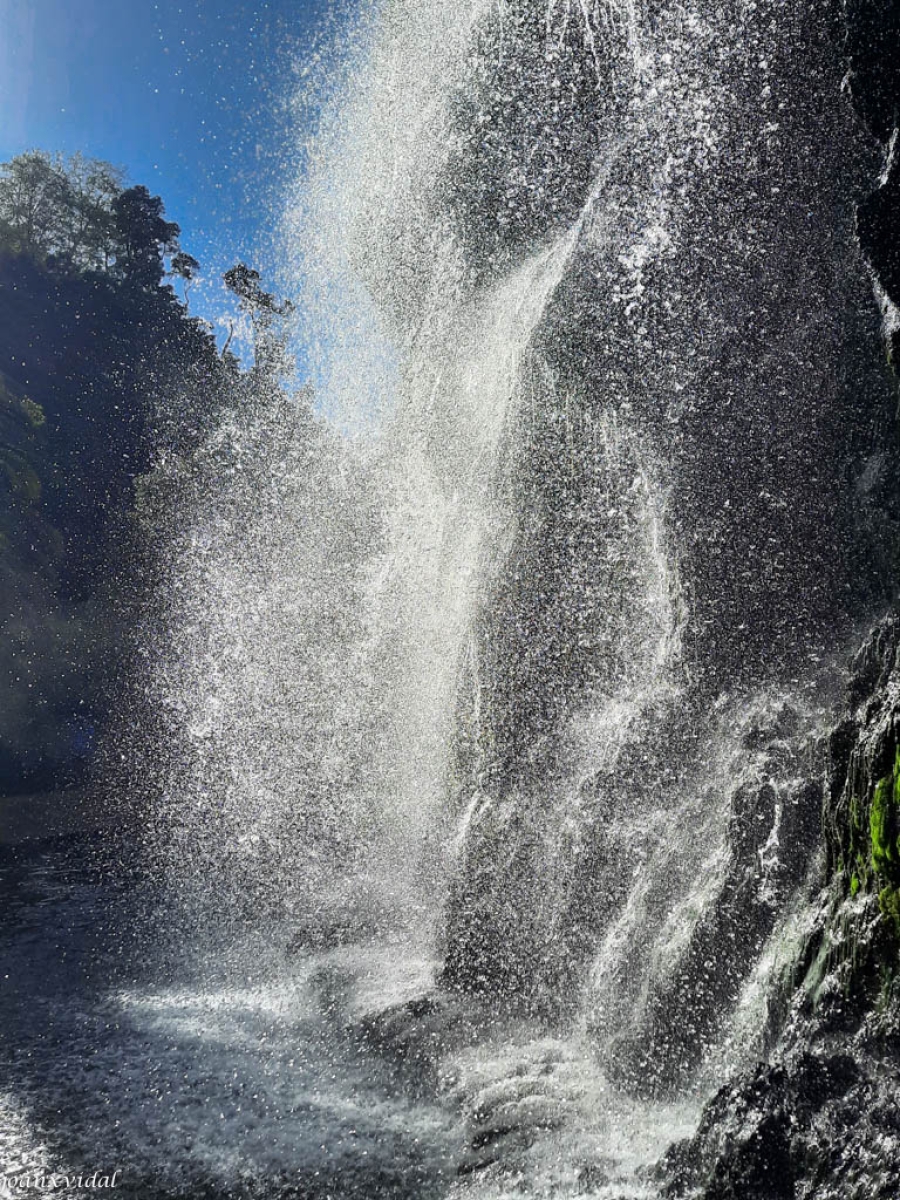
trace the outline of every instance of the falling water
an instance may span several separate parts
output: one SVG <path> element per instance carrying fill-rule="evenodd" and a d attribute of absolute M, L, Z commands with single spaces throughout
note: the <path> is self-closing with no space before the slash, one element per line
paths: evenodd
<path fill-rule="evenodd" d="M 150 673 L 154 794 L 147 841 L 165 886 L 150 918 L 158 972 L 115 995 L 123 1137 L 166 1177 L 252 1191 L 251 1176 L 343 1195 L 654 1195 L 649 1166 L 696 1122 L 700 1103 L 744 1048 L 764 1044 L 766 999 L 804 915 L 803 890 L 815 871 L 823 752 L 836 660 L 867 587 L 853 485 L 876 436 L 854 418 L 841 364 L 880 394 L 870 359 L 876 324 L 852 233 L 852 187 L 861 152 L 821 13 L 765 0 L 678 3 L 396 0 L 365 11 L 283 224 L 313 388 L 287 403 L 266 392 L 224 420 L 190 464 L 162 461 L 155 477 L 169 569 Z M 127 1091 L 146 1048 L 174 1119 Z"/>

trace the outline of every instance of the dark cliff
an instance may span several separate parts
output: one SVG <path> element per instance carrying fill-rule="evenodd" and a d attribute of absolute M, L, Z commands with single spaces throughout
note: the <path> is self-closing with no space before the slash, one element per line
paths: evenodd
<path fill-rule="evenodd" d="M 847 711 L 830 738 L 827 790 L 823 806 L 825 850 L 811 930 L 801 951 L 769 997 L 768 1058 L 726 1084 L 709 1104 L 694 1139 L 672 1149 L 661 1167 L 669 1196 L 702 1196 L 708 1200 L 837 1200 L 893 1197 L 900 1172 L 900 1126 L 897 1121 L 896 1090 L 900 1081 L 900 910 L 900 792 L 897 767 L 900 748 L 900 625 L 893 615 L 878 626 L 855 659 L 847 695 Z"/>
<path fill-rule="evenodd" d="M 895 1104 L 900 1073 L 900 625 L 896 607 L 874 629 L 852 662 L 843 713 L 830 737 L 822 821 L 823 854 L 812 928 L 798 957 L 769 998 L 768 1057 L 724 1086 L 708 1106 L 696 1136 L 688 1143 L 674 1147 L 662 1165 L 669 1195 L 741 1200 L 833 1200 L 893 1198 L 900 1173 L 900 1131 Z M 885 309 L 887 357 L 896 370 L 899 341 L 894 306 L 900 301 L 900 183 L 896 147 L 900 107 L 900 6 L 881 0 L 846 5 L 849 82 L 857 110 L 883 146 L 885 164 L 876 188 L 858 204 L 857 231 Z M 880 482 L 887 544 L 896 543 L 897 488 L 894 474 Z"/>
<path fill-rule="evenodd" d="M 160 447 L 190 443 L 200 432 L 229 376 L 210 335 L 186 314 L 169 288 L 140 288 L 61 263 L 43 263 L 32 253 L 0 251 L 0 586 L 3 596 L 2 668 L 5 698 L 0 735 L 0 790 L 11 794 L 61 787 L 84 780 L 129 657 L 128 625 L 142 582 L 130 526 L 135 480 L 147 470 Z"/>
<path fill-rule="evenodd" d="M 757 758 L 773 720 L 758 711 L 757 691 L 810 687 L 827 708 L 840 689 L 824 669 L 889 603 L 897 572 L 900 518 L 895 385 L 883 353 L 879 316 L 856 224 L 879 168 L 881 128 L 868 133 L 841 86 L 848 58 L 859 59 L 862 34 L 848 47 L 837 7 L 813 11 L 798 6 L 746 29 L 740 47 L 701 42 L 699 70 L 717 105 L 711 135 L 723 149 L 712 170 L 675 93 L 669 106 L 616 102 L 602 79 L 583 101 L 573 86 L 566 94 L 602 140 L 614 128 L 621 144 L 604 143 L 605 169 L 589 200 L 576 250 L 531 346 L 526 393 L 506 468 L 513 523 L 509 553 L 481 607 L 472 712 L 459 752 L 460 790 L 474 801 L 449 905 L 446 980 L 462 989 L 506 995 L 542 1011 L 566 1008 L 579 994 L 591 959 L 678 806 L 689 812 L 717 747 L 734 746 L 732 777 L 718 786 L 730 799 L 724 819 L 738 829 L 748 809 L 772 817 L 758 846 L 729 835 L 730 879 L 685 949 L 679 996 L 651 995 L 644 1033 L 655 1039 L 661 1086 L 683 1075 L 684 1038 L 665 1039 L 663 1009 L 700 1008 L 698 1039 L 713 1035 L 716 1010 L 733 999 L 756 951 L 721 944 L 720 925 L 746 901 L 749 924 L 771 930 L 790 887 L 765 916 L 752 899 L 752 862 L 778 823 L 784 787 L 805 836 L 795 845 L 800 876 L 818 835 L 807 827 L 822 785 L 823 747 L 796 755 L 796 772 L 776 748 L 771 769 Z M 577 140 L 562 194 L 571 214 L 583 200 L 586 144 Z M 811 744 L 802 696 L 784 699 L 795 734 L 771 733 L 773 743 Z M 486 139 L 461 178 L 473 188 L 493 163 Z M 565 43 L 565 77 L 584 79 L 588 49 Z M 724 962 L 713 986 L 696 975 L 712 944 Z M 631 1031 L 622 1054 L 639 1076 L 641 1031 Z M 501 202 L 486 185 L 479 192 L 483 225 Z M 665 44 L 671 13 L 660 5 L 655 32 Z M 508 89 L 511 58 L 493 67 Z M 554 231 L 561 212 L 543 215 L 545 232 Z M 766 64 L 766 89 L 748 62 Z M 772 794 L 743 779 L 767 778 Z M 663 899 L 646 919 L 663 920 Z M 655 223 L 666 204 L 665 238 Z"/>

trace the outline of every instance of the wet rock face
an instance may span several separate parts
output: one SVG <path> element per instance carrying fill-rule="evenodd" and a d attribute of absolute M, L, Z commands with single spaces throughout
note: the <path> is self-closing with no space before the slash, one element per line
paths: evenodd
<path fill-rule="evenodd" d="M 859 239 L 864 252 L 874 267 L 881 283 L 891 300 L 896 304 L 900 304 L 900 160 L 895 160 L 882 185 L 859 206 L 857 217 Z"/>
<path fill-rule="evenodd" d="M 862 1200 L 893 1200 L 900 1171 L 900 1129 L 895 1100 L 898 1078 L 896 1067 L 858 1063 L 854 1054 L 821 1051 L 796 1053 L 783 1064 L 762 1066 L 721 1090 L 709 1104 L 695 1138 L 672 1147 L 657 1168 L 665 1197 L 698 1200 Z"/>
<path fill-rule="evenodd" d="M 465 71 L 452 103 L 451 127 L 453 138 L 443 189 L 452 224 L 475 274 L 490 273 L 514 260 L 530 243 L 558 231 L 576 217 L 588 194 L 604 134 L 613 119 L 614 102 L 607 64 L 609 46 L 595 44 L 600 32 L 577 20 L 554 23 L 552 10 L 530 0 L 515 0 L 501 7 L 490 6 L 476 26 Z"/>
<path fill-rule="evenodd" d="M 846 1200 L 850 1197 L 894 1197 L 900 1173 L 900 1124 L 896 1104 L 900 1062 L 900 930 L 896 919 L 900 832 L 897 778 L 900 741 L 900 618 L 895 613 L 876 628 L 854 661 L 848 692 L 848 712 L 831 734 L 829 778 L 824 807 L 826 886 L 815 928 L 789 980 L 783 980 L 782 1010 L 787 1014 L 770 1062 L 731 1081 L 710 1101 L 694 1139 L 672 1148 L 660 1167 L 669 1195 L 741 1200 Z"/>
<path fill-rule="evenodd" d="M 900 7 L 892 0 L 845 0 L 846 45 L 850 66 L 849 80 L 854 100 L 861 115 L 876 136 L 886 143 L 900 120 Z"/>
<path fill-rule="evenodd" d="M 702 1196 L 704 1200 L 800 1200 L 807 1197 L 890 1196 L 892 1170 L 897 1162 L 896 1119 L 889 1116 L 887 1095 L 896 1078 L 872 1079 L 850 1054 L 800 1051 L 782 1065 L 761 1065 L 735 1084 L 724 1086 L 709 1104 L 695 1138 L 672 1147 L 659 1167 L 666 1197 Z M 876 1138 L 881 1152 L 875 1152 Z"/>
<path fill-rule="evenodd" d="M 618 149 L 598 147 L 597 181 L 573 255 L 530 347 L 504 481 L 512 514 L 502 560 L 485 590 L 473 639 L 472 725 L 459 774 L 460 790 L 474 811 L 449 900 L 447 977 L 474 990 L 537 995 L 567 986 L 640 876 L 640 864 L 609 829 L 672 798 L 697 749 L 672 727 L 694 725 L 723 692 L 794 679 L 878 586 L 880 565 L 854 523 L 859 506 L 854 481 L 867 460 L 890 462 L 892 398 L 882 376 L 875 307 L 852 231 L 858 124 L 839 87 L 843 65 L 817 19 L 797 15 L 780 31 L 750 25 L 753 49 L 739 47 L 718 67 L 719 38 L 696 38 L 672 67 L 672 100 L 641 103 L 622 123 Z M 524 5 L 503 52 L 474 56 L 498 93 L 520 97 L 503 121 L 523 112 L 538 39 Z M 494 196 L 494 134 L 500 115 L 488 109 L 484 139 L 461 145 L 454 211 L 465 228 Z M 766 789 L 735 796 L 735 858 L 757 855 L 756 826 L 771 831 L 776 798 Z M 691 121 L 693 88 L 714 90 L 710 120 L 723 151 L 712 165 Z M 672 676 L 689 694 L 675 718 L 655 704 Z M 742 899 L 735 879 L 732 914 L 710 923 L 704 959 L 728 922 L 739 926 Z M 564 228 L 584 198 L 583 178 L 558 215 Z M 526 213 L 516 237 L 533 246 L 532 216 L 515 199 L 509 213 Z M 817 795 L 800 791 L 785 810 L 817 809 Z M 648 25 L 641 36 L 663 56 L 665 40 Z M 603 89 L 596 85 L 590 117 L 602 123 Z M 809 50 L 801 78 L 792 56 L 800 43 Z M 575 78 L 576 46 L 564 41 L 561 50 Z M 833 132 L 828 156 L 820 154 L 823 119 Z M 778 95 L 769 122 L 760 90 Z M 757 57 L 767 64 L 768 84 L 755 77 Z M 671 149 L 673 178 L 659 172 Z M 506 129 L 497 145 L 520 146 Z M 571 160 L 586 163 L 580 142 Z M 710 5 L 710 27 L 722 18 Z"/>
<path fill-rule="evenodd" d="M 699 728 L 700 718 L 686 723 L 682 712 L 656 728 L 655 759 L 642 741 L 616 759 L 604 777 L 565 802 L 560 827 L 546 825 L 541 795 L 503 804 L 483 794 L 472 815 L 449 908 L 444 983 L 466 992 L 503 998 L 528 1012 L 557 1018 L 587 996 L 590 1029 L 603 1070 L 630 1092 L 653 1098 L 669 1096 L 690 1079 L 720 1030 L 775 926 L 803 881 L 820 838 L 822 787 L 816 773 L 821 759 L 814 721 L 791 702 L 766 699 L 731 704 L 693 750 L 676 734 Z M 608 941 L 619 948 L 609 957 L 597 950 Z M 576 810 L 582 819 L 576 834 L 568 817 Z M 697 831 L 689 843 L 682 836 L 686 825 Z M 720 764 L 710 776 L 709 757 Z"/>
<path fill-rule="evenodd" d="M 508 476 L 511 520 L 507 550 L 485 594 L 473 642 L 471 733 L 458 777 L 467 812 L 447 908 L 445 984 L 555 1017 L 580 990 L 589 964 L 634 896 L 647 914 L 615 944 L 621 995 L 640 994 L 641 1015 L 610 1040 L 605 1009 L 596 1029 L 621 1080 L 656 1095 L 682 1086 L 717 1033 L 821 842 L 823 793 L 815 772 L 778 760 L 794 735 L 786 729 L 749 732 L 742 767 L 710 783 L 711 707 L 727 694 L 793 683 L 883 599 L 883 583 L 898 543 L 894 394 L 880 354 L 877 314 L 854 232 L 854 202 L 873 182 L 876 158 L 839 86 L 846 63 L 824 34 L 822 13 L 799 6 L 772 55 L 735 53 L 719 124 L 726 152 L 714 171 L 682 164 L 689 205 L 669 229 L 678 235 L 664 251 L 650 243 L 664 181 L 655 174 L 664 141 L 622 124 L 630 140 L 590 202 L 578 244 L 534 338 Z M 824 916 L 804 962 L 819 1014 L 844 1031 L 856 1020 L 842 996 L 840 947 L 851 943 L 847 971 L 870 943 L 873 964 L 883 962 L 879 893 L 893 878 L 893 851 L 870 846 L 874 802 L 881 845 L 892 832 L 900 769 L 893 758 L 872 776 L 872 794 L 856 802 L 855 839 L 828 860 L 853 905 L 830 923 Z M 714 866 L 715 894 L 672 953 L 673 971 L 645 987 L 645 950 L 678 904 L 700 893 L 666 861 L 658 885 L 646 884 L 659 842 L 698 840 L 667 824 L 671 811 L 692 812 L 692 834 L 723 840 L 725 869 Z M 525 99 L 489 115 L 487 140 L 464 147 L 450 207 L 465 228 L 472 212 L 503 211 L 499 181 L 509 174 L 490 147 L 514 145 L 504 122 L 520 119 Z M 851 714 L 833 737 L 828 819 L 849 830 L 841 799 L 850 758 L 868 719 L 857 710 L 890 668 L 877 648 L 857 673 Z M 531 242 L 542 210 L 535 193 L 490 245 L 470 248 L 474 260 L 493 261 Z M 582 172 L 543 229 L 565 228 L 586 196 Z M 770 63 L 778 108 L 767 122 L 751 57 Z M 531 25 L 523 19 L 516 34 L 527 48 L 514 96 L 524 98 L 535 61 Z M 856 40 L 858 86 L 883 94 L 885 72 L 864 64 L 860 37 Z M 752 1164 L 760 1139 L 741 1150 L 744 1193 L 770 1185 Z M 679 643 L 665 674 L 640 649 Z M 486 55 L 485 75 L 509 86 L 507 59 Z M 709 798 L 720 824 L 693 816 L 698 797 Z M 871 863 L 870 880 L 849 867 L 857 853 Z M 674 703 L 662 695 L 673 677 L 683 690 Z M 680 128 L 657 125 L 681 152 Z M 637 249 L 647 255 L 634 279 L 627 274 Z M 653 555 L 632 532 L 650 529 Z M 854 905 L 868 914 L 858 938 Z M 572 157 L 587 164 L 587 142 Z M 628 730 L 619 745 L 608 729 Z M 833 143 L 822 153 L 823 126 Z"/>
<path fill-rule="evenodd" d="M 721 1027 L 791 895 L 800 885 L 818 841 L 822 794 L 818 780 L 782 780 L 775 776 L 738 785 L 732 794 L 729 836 L 729 863 L 716 901 L 703 912 L 671 976 L 651 980 L 645 1016 L 638 1033 L 617 1050 L 617 1073 L 638 1093 L 653 1096 L 671 1094 L 689 1081 L 704 1054 L 715 1042 Z M 762 769 L 772 769 L 771 755 Z"/>
<path fill-rule="evenodd" d="M 834 874 L 836 893 L 845 906 L 853 900 L 859 904 L 877 898 L 878 934 L 873 951 L 877 959 L 896 967 L 900 953 L 900 664 L 898 660 L 900 624 L 894 615 L 881 624 L 857 657 L 850 694 L 859 701 L 856 710 L 832 735 L 832 775 L 828 807 L 825 813 L 829 870 Z M 856 984 L 863 983 L 864 968 L 858 962 L 854 969 Z"/>
<path fill-rule="evenodd" d="M 882 287 L 893 304 L 900 305 L 900 159 L 895 139 L 900 122 L 900 7 L 892 0 L 846 0 L 846 47 L 850 63 L 849 84 L 856 108 L 870 130 L 881 143 L 886 157 L 886 166 L 877 189 L 861 202 L 857 211 L 857 227 L 860 244 Z M 895 330 L 890 337 L 890 353 L 895 366 L 900 345 L 900 331 Z"/>

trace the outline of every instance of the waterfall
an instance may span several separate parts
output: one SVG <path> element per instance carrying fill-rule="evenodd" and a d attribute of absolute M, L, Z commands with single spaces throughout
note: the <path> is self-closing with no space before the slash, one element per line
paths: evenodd
<path fill-rule="evenodd" d="M 851 508 L 844 465 L 855 419 L 834 370 L 836 346 L 867 345 L 847 183 L 855 152 L 851 118 L 833 86 L 840 66 L 821 29 L 799 10 L 774 6 L 520 4 L 390 5 L 376 11 L 314 150 L 311 170 L 287 223 L 312 320 L 322 403 L 334 421 L 380 444 L 387 532 L 376 669 L 390 698 L 375 769 L 389 873 L 422 861 L 429 881 L 447 873 L 445 982 L 463 989 L 514 995 L 537 1011 L 577 1011 L 616 1045 L 639 1037 L 629 987 L 650 999 L 676 959 L 690 960 L 741 871 L 732 841 L 747 789 L 784 786 L 794 797 L 770 812 L 772 837 L 820 766 L 807 690 L 846 632 Z M 798 766 L 783 777 L 751 748 L 754 721 L 767 729 L 774 695 L 792 727 Z M 752 963 L 727 952 L 696 1039 L 709 1037 Z M 814 167 L 823 104 L 832 130 L 831 162 Z M 651 920 L 671 944 L 664 954 L 635 950 Z M 759 928 L 770 931 L 791 889 L 773 890 Z M 791 55 L 798 38 L 808 47 L 803 72 Z"/>
<path fill-rule="evenodd" d="M 440 832 L 446 815 L 458 692 L 463 656 L 494 559 L 501 552 L 511 518 L 500 480 L 502 451 L 508 445 L 530 365 L 530 342 L 545 305 L 559 281 L 575 239 L 570 234 L 531 259 L 475 307 L 451 315 L 447 326 L 421 335 L 400 370 L 399 398 L 390 431 L 401 450 L 387 465 L 389 504 L 387 518 L 388 566 L 379 608 L 383 679 L 391 709 L 378 759 L 379 790 L 386 822 L 387 869 L 415 862 L 427 842 Z"/>
<path fill-rule="evenodd" d="M 477 1129 L 485 1093 L 517 1106 L 511 1092 L 543 1071 L 588 1125 L 602 1091 L 604 1121 L 627 1120 L 635 1135 L 621 1161 L 662 1151 L 647 1131 L 688 1127 L 716 1068 L 736 1061 L 760 1015 L 815 866 L 824 751 L 839 653 L 877 574 L 858 528 L 854 477 L 877 442 L 839 368 L 849 360 L 880 396 L 870 357 L 876 323 L 852 233 L 851 182 L 859 160 L 852 120 L 839 91 L 840 63 L 814 13 L 773 3 L 417 2 L 378 4 L 362 17 L 281 229 L 298 295 L 313 398 L 233 414 L 203 448 L 186 483 L 170 582 L 169 640 L 155 676 L 171 739 L 155 830 L 172 889 L 223 948 L 239 928 L 309 952 L 390 941 L 379 967 L 430 990 L 415 1000 Z M 516 1029 L 484 1066 L 452 1040 L 454 1004 L 494 1008 Z M 827 163 L 817 153 L 824 110 L 832 136 Z M 391 1037 L 410 1015 L 387 1014 Z"/>
<path fill-rule="evenodd" d="M 823 367 L 802 357 L 809 329 L 845 316 L 820 312 L 818 291 L 831 285 L 800 200 L 825 185 L 801 160 L 812 130 L 806 104 L 784 113 L 800 82 L 772 10 L 680 4 L 645 15 L 639 7 L 524 3 L 385 5 L 364 18 L 284 226 L 302 299 L 317 408 L 344 437 L 343 452 L 316 418 L 254 413 L 235 420 L 209 444 L 178 578 L 182 648 L 163 685 L 188 734 L 162 824 L 180 829 L 176 860 L 228 861 L 236 897 L 266 893 L 268 905 L 302 906 L 335 875 L 366 880 L 346 903 L 416 916 L 428 935 L 448 929 L 448 980 L 493 973 L 540 1004 L 596 952 L 611 907 L 628 899 L 622 877 L 648 863 L 652 795 L 692 789 L 703 706 L 723 687 L 759 684 L 759 652 L 743 634 L 761 636 L 774 668 L 835 616 L 824 603 L 800 636 L 778 597 L 809 581 L 812 608 L 833 569 L 824 550 L 805 565 L 785 551 L 784 506 L 753 423 L 784 425 L 766 393 L 820 385 Z M 781 444 L 789 494 L 826 427 L 821 406 Z M 747 318 L 765 327 L 772 352 L 742 367 L 734 339 Z M 757 538 L 781 543 L 776 562 L 745 585 L 741 556 L 758 551 Z M 789 225 L 795 279 L 767 275 L 766 257 Z M 817 521 L 822 487 L 798 493 L 791 521 Z M 224 454 L 230 469 L 227 495 L 210 482 Z"/>
<path fill-rule="evenodd" d="M 397 876 L 397 866 L 425 862 L 429 873 L 460 838 L 451 831 L 462 806 L 471 818 L 478 800 L 459 801 L 467 789 L 463 727 L 478 741 L 468 709 L 479 705 L 478 626 L 516 535 L 515 466 L 522 434 L 555 391 L 566 388 L 539 343 L 547 312 L 584 239 L 597 243 L 596 208 L 625 149 L 612 138 L 601 156 L 593 152 L 588 174 L 565 200 L 571 219 L 552 222 L 535 249 L 524 245 L 493 268 L 473 257 L 446 194 L 447 174 L 462 146 L 456 111 L 467 84 L 469 46 L 497 16 L 488 4 L 455 9 L 437 3 L 381 12 L 326 124 L 286 229 L 299 252 L 296 273 L 304 282 L 321 404 L 335 423 L 377 443 L 387 548 L 377 587 L 374 654 L 387 714 L 375 756 L 375 803 L 383 817 L 380 874 Z M 613 443 L 636 441 L 623 419 L 600 419 L 593 435 L 615 485 L 605 481 L 612 506 L 619 487 L 641 496 L 639 506 L 624 498 L 623 509 L 643 506 L 648 574 L 663 572 L 665 641 L 677 642 L 671 611 L 671 564 L 663 561 L 663 478 L 634 459 L 631 473 L 614 463 Z M 569 15 L 546 12 L 547 36 L 566 38 Z M 593 15 L 579 34 L 582 49 L 593 40 Z M 550 151 L 562 171 L 566 149 Z M 499 53 L 503 54 L 504 16 L 500 10 Z M 618 13 L 618 26 L 634 24 Z"/>

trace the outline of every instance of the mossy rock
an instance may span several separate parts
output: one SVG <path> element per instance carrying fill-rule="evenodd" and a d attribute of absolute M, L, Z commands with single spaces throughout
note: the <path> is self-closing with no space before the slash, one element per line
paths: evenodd
<path fill-rule="evenodd" d="M 871 862 L 873 870 L 882 875 L 895 887 L 900 885 L 900 748 L 898 748 L 892 772 L 879 780 L 874 789 L 869 816 L 869 828 L 871 844 Z"/>
<path fill-rule="evenodd" d="M 888 886 L 879 891 L 879 907 L 882 914 L 890 924 L 896 936 L 900 941 L 900 889 Z"/>
<path fill-rule="evenodd" d="M 900 748 L 898 748 L 893 772 L 879 781 L 874 790 L 870 812 L 871 862 L 873 871 L 887 883 L 878 892 L 880 910 L 896 936 L 900 939 Z"/>
<path fill-rule="evenodd" d="M 885 919 L 886 928 L 900 943 L 900 747 L 895 747 L 892 766 L 875 784 L 870 793 L 865 778 L 857 781 L 858 790 L 854 790 L 849 797 L 847 808 L 849 819 L 849 856 L 838 861 L 838 869 L 851 899 L 864 892 L 878 896 L 878 908 Z"/>
<path fill-rule="evenodd" d="M 40 428 L 46 424 L 46 416 L 42 406 L 27 396 L 23 396 L 20 401 L 22 410 L 33 428 Z"/>

